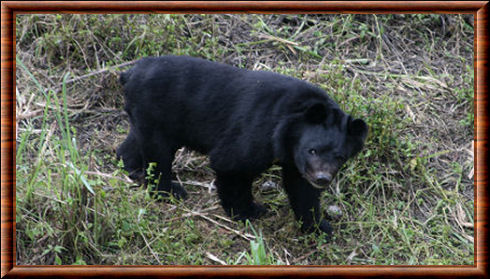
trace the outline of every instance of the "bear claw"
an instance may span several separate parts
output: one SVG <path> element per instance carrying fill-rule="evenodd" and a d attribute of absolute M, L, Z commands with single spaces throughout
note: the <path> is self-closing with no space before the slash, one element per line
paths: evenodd
<path fill-rule="evenodd" d="M 172 184 L 170 192 L 166 191 L 155 191 L 158 193 L 158 197 L 165 199 L 166 199 L 171 195 L 175 198 L 182 201 L 187 199 L 188 198 L 188 194 L 186 190 L 181 186 L 177 184 L 173 183 Z"/>
<path fill-rule="evenodd" d="M 244 221 L 247 219 L 256 219 L 266 214 L 268 212 L 267 211 L 266 207 L 261 204 L 257 203 L 253 203 L 245 210 L 240 210 L 232 208 L 226 211 L 236 221 Z"/>
<path fill-rule="evenodd" d="M 333 230 L 329 222 L 324 219 L 323 219 L 319 222 L 320 223 L 307 225 L 303 224 L 302 229 L 304 232 L 309 233 L 314 233 L 312 232 L 318 233 L 322 233 L 322 232 L 326 234 L 326 239 L 328 242 L 331 238 L 333 233 Z"/>

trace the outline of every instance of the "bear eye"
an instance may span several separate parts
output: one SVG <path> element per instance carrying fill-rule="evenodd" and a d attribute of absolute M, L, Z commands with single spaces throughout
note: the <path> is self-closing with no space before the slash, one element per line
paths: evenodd
<path fill-rule="evenodd" d="M 315 149 L 309 149 L 308 153 L 312 155 L 316 155 L 317 154 L 317 150 Z"/>

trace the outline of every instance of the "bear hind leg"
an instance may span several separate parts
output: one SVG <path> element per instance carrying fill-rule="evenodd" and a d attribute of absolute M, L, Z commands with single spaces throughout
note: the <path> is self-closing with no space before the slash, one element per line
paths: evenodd
<path fill-rule="evenodd" d="M 153 176 L 153 181 L 149 181 L 145 179 L 147 184 L 150 182 L 157 185 L 154 189 L 155 194 L 163 198 L 167 198 L 171 194 L 176 198 L 182 200 L 187 199 L 188 195 L 185 189 L 179 184 L 172 182 L 173 177 L 171 169 L 175 153 L 177 149 L 171 142 L 163 137 L 153 136 L 151 140 L 147 140 L 143 146 L 141 144 L 146 168 L 148 168 L 149 164 L 153 162 L 156 163 L 155 167 L 152 172 Z M 146 137 L 146 139 L 150 139 L 150 137 Z"/>
<path fill-rule="evenodd" d="M 122 159 L 124 164 L 124 168 L 128 173 L 130 178 L 137 181 L 143 181 L 145 176 L 143 159 L 141 153 L 141 149 L 138 143 L 133 129 L 131 129 L 127 137 L 122 144 L 118 147 L 116 151 L 116 155 L 118 159 Z"/>

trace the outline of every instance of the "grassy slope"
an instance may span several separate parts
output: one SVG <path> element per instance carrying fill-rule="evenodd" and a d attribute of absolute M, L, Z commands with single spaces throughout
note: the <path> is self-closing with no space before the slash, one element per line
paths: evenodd
<path fill-rule="evenodd" d="M 472 180 L 473 98 L 473 30 L 471 18 L 457 15 L 305 15 L 301 16 L 247 15 L 24 15 L 17 17 L 17 186 L 17 264 L 239 264 L 473 264 L 473 184 Z M 342 211 L 332 222 L 336 235 L 331 243 L 325 243 L 321 237 L 299 233 L 285 195 L 281 188 L 278 167 L 273 167 L 255 181 L 256 197 L 272 209 L 268 216 L 249 225 L 229 221 L 220 207 L 212 182 L 214 178 L 205 156 L 186 150 L 178 151 L 174 169 L 191 196 L 188 202 L 159 203 L 151 199 L 145 189 L 130 182 L 115 159 L 114 150 L 127 134 L 127 117 L 122 111 L 123 100 L 116 73 L 126 67 L 108 68 L 148 55 L 169 54 L 197 56 L 246 68 L 270 70 L 304 79 L 321 86 L 348 112 L 367 121 L 371 129 L 364 152 L 347 164 L 323 196 L 322 207 L 336 206 Z"/>

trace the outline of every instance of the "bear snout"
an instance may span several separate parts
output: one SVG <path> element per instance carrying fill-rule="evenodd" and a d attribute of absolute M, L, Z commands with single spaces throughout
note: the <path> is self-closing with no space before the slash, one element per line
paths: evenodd
<path fill-rule="evenodd" d="M 333 177 L 334 176 L 330 173 L 326 171 L 315 171 L 313 172 L 307 172 L 304 174 L 304 178 L 314 187 L 320 189 L 324 189 L 328 186 L 331 181 Z"/>
<path fill-rule="evenodd" d="M 316 172 L 314 176 L 316 184 L 321 185 L 326 187 L 330 182 L 332 178 L 332 176 L 330 173 L 322 171 L 318 171 L 320 172 Z"/>

